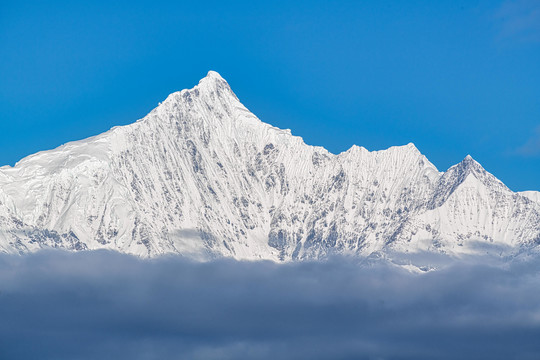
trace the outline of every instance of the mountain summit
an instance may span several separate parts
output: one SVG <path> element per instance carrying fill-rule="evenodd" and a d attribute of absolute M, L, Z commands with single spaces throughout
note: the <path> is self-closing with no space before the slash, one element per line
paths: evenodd
<path fill-rule="evenodd" d="M 194 88 L 174 93 L 145 117 L 130 125 L 114 128 L 103 134 L 29 156 L 12 167 L 0 167 L 0 251 L 12 253 L 34 251 L 48 246 L 74 250 L 109 249 L 144 256 L 176 253 L 199 259 L 227 256 L 242 259 L 261 259 L 280 260 L 324 258 L 332 254 L 351 254 L 364 255 L 387 250 L 403 252 L 434 251 L 458 255 L 478 251 L 478 244 L 497 245 L 511 253 L 540 243 L 540 197 L 534 192 L 514 193 L 470 157 L 441 174 L 412 144 L 371 152 L 358 145 L 336 156 L 323 148 L 306 145 L 300 137 L 262 122 L 242 105 L 227 83 L 218 73 L 211 71 Z"/>

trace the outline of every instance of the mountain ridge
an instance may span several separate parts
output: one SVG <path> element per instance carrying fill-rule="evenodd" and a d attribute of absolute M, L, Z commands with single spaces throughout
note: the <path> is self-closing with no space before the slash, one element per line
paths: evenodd
<path fill-rule="evenodd" d="M 263 122 L 242 105 L 228 84 L 218 73 L 211 71 L 193 88 L 172 93 L 146 116 L 131 124 L 112 128 L 107 132 L 26 157 L 13 166 L 0 167 L 0 250 L 6 252 L 27 252 L 50 246 L 78 250 L 105 248 L 145 256 L 175 253 L 201 259 L 224 256 L 246 259 L 286 260 L 323 258 L 336 253 L 366 255 L 387 249 L 402 251 L 435 251 L 458 255 L 475 251 L 467 245 L 477 241 L 508 246 L 511 252 L 540 242 L 540 205 L 534 192 L 514 193 L 469 156 L 442 173 L 411 143 L 373 152 L 356 145 L 339 154 L 333 154 L 322 147 L 306 145 L 302 138 Z"/>

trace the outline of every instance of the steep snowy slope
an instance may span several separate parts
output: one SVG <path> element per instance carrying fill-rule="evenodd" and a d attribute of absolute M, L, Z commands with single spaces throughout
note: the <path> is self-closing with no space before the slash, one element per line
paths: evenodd
<path fill-rule="evenodd" d="M 540 192 L 536 191 L 525 191 L 517 193 L 528 198 L 533 201 L 538 202 L 540 203 Z"/>
<path fill-rule="evenodd" d="M 432 250 L 459 254 L 474 251 L 478 243 L 499 244 L 511 251 L 540 242 L 540 204 L 533 195 L 521 195 L 512 192 L 469 157 L 442 174 L 411 144 L 374 152 L 356 146 L 336 156 L 323 148 L 308 146 L 298 137 L 260 121 L 240 103 L 226 82 L 216 72 L 210 72 L 195 88 L 172 94 L 144 118 L 128 126 L 116 127 L 101 135 L 27 157 L 12 167 L 0 167 L 0 251 L 23 252 L 50 246 L 77 250 L 107 248 L 144 256 L 173 253 L 199 258 L 230 256 L 237 258 L 282 260 L 326 257 L 331 253 L 368 254 L 386 249 L 402 251 Z"/>

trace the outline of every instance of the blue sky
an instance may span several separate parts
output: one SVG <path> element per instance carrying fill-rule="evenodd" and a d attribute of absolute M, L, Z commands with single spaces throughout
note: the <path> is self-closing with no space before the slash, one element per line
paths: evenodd
<path fill-rule="evenodd" d="M 45 2 L 1 1 L 0 9 L 0 164 L 13 164 L 24 156 L 105 131 L 116 125 L 128 124 L 145 115 L 171 92 L 191 87 L 211 69 L 218 71 L 227 80 L 242 102 L 262 120 L 283 128 L 289 128 L 309 144 L 324 146 L 336 154 L 356 143 L 373 151 L 412 142 L 442 171 L 470 154 L 513 190 L 540 190 L 540 1 L 325 1 L 127 2 L 94 1 L 90 3 L 53 1 Z"/>

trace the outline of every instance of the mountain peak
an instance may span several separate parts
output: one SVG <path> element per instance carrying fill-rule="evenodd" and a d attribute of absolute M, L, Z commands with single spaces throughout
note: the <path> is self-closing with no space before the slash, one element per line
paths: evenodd
<path fill-rule="evenodd" d="M 320 259 L 339 253 L 365 255 L 386 249 L 394 250 L 458 249 L 455 243 L 488 239 L 514 244 L 537 243 L 540 236 L 540 204 L 513 193 L 469 156 L 443 174 L 439 172 L 412 143 L 372 152 L 356 145 L 336 157 L 321 147 L 311 147 L 289 132 L 263 123 L 239 102 L 225 80 L 217 72 L 211 71 L 195 87 L 173 93 L 149 114 L 136 123 L 117 128 L 96 137 L 67 144 L 55 150 L 39 153 L 22 160 L 13 168 L 0 168 L 0 252 L 27 252 L 50 246 L 76 250 L 91 249 L 108 249 L 146 256 L 174 253 L 200 259 L 229 256 L 239 259 L 269 259 L 273 260 Z"/>
<path fill-rule="evenodd" d="M 205 78 L 202 79 L 216 79 L 225 81 L 221 75 L 217 72 L 212 70 L 209 70 Z"/>
<path fill-rule="evenodd" d="M 485 170 L 480 163 L 473 159 L 471 155 L 467 155 L 462 161 L 453 167 L 460 171 L 464 171 L 469 172 L 473 171 L 476 172 L 481 172 L 481 173 L 485 172 Z"/>
<path fill-rule="evenodd" d="M 215 71 L 210 70 L 206 76 L 200 80 L 197 86 L 192 90 L 198 90 L 203 91 L 209 93 L 217 93 L 219 97 L 223 93 L 227 93 L 231 95 L 238 100 L 227 81 L 218 73 Z"/>
<path fill-rule="evenodd" d="M 227 82 L 218 72 L 210 70 L 205 77 L 199 80 L 198 84 L 192 88 L 174 92 L 169 95 L 160 105 L 165 103 L 170 104 L 183 99 L 191 102 L 193 96 L 198 97 L 201 93 L 209 95 L 211 94 L 221 96 L 224 94 L 232 95 L 237 101 L 238 99 Z"/>
<path fill-rule="evenodd" d="M 439 180 L 438 188 L 436 191 L 436 195 L 433 200 L 431 206 L 432 208 L 441 206 L 451 194 L 463 184 L 469 176 L 473 176 L 479 183 L 492 189 L 502 192 L 506 192 L 510 190 L 501 182 L 491 174 L 485 170 L 481 164 L 476 161 L 468 154 L 461 162 L 449 168 Z"/>
<path fill-rule="evenodd" d="M 448 169 L 443 177 L 444 178 L 452 179 L 459 184 L 464 181 L 469 174 L 473 174 L 476 178 L 481 179 L 485 178 L 487 173 L 480 163 L 476 161 L 468 154 L 462 161 Z"/>
<path fill-rule="evenodd" d="M 408 144 L 404 145 L 403 144 L 403 148 L 414 153 L 421 154 L 420 150 L 418 149 L 414 143 L 410 142 Z"/>
<path fill-rule="evenodd" d="M 218 72 L 210 70 L 205 77 L 200 80 L 198 85 L 201 86 L 207 85 L 224 84 L 228 84 L 227 82 Z"/>

